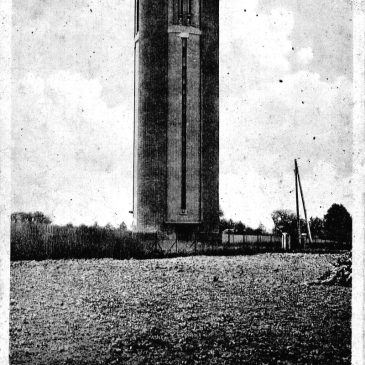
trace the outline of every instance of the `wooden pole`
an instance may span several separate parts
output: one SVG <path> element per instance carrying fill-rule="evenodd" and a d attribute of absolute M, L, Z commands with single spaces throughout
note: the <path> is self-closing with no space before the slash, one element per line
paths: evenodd
<path fill-rule="evenodd" d="M 300 191 L 303 207 L 305 217 L 307 228 L 309 240 L 312 245 L 312 239 L 309 222 L 307 218 L 307 213 L 305 203 L 304 196 L 301 183 L 298 166 L 297 165 L 297 161 L 295 161 L 296 165 L 297 177 L 299 185 Z"/>
<path fill-rule="evenodd" d="M 294 163 L 295 161 L 295 167 L 294 171 L 295 175 L 295 183 L 296 201 L 296 206 L 297 224 L 298 240 L 298 244 L 300 248 L 301 242 L 301 230 L 300 223 L 299 206 L 298 187 L 298 178 L 297 163 L 295 158 Z"/>

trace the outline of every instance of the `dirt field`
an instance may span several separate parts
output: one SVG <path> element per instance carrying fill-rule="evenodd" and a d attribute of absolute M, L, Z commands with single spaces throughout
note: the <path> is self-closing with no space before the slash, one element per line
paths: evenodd
<path fill-rule="evenodd" d="M 337 286 L 305 286 L 304 282 L 316 279 L 327 271 L 338 255 L 282 254 L 260 254 L 262 255 L 227 257 L 195 257 L 141 261 L 133 260 L 118 261 L 109 259 L 30 262 L 15 262 L 11 264 L 11 364 L 213 364 L 350 364 L 351 316 L 351 289 Z"/>

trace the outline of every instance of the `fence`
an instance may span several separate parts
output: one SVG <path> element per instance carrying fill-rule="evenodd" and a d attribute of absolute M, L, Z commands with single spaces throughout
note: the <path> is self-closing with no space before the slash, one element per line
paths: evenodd
<path fill-rule="evenodd" d="M 303 238 L 301 247 L 305 250 L 329 251 L 334 250 L 351 250 L 352 246 L 351 240 L 347 241 L 338 240 L 323 238 L 318 238 L 316 237 L 312 238 L 312 243 L 309 242 L 309 237 L 304 237 L 306 238 Z"/>
<path fill-rule="evenodd" d="M 121 259 L 132 258 L 147 258 L 173 255 L 196 254 L 233 254 L 282 251 L 282 237 L 274 235 L 238 235 L 228 232 L 223 233 L 221 239 L 219 237 L 201 236 L 189 241 L 171 239 L 158 233 L 132 234 L 132 232 L 98 227 L 74 227 L 27 223 L 11 223 L 11 260 L 34 260 L 80 258 L 102 258 L 107 257 Z M 296 247 L 293 241 L 291 248 L 295 249 L 313 251 L 351 250 L 351 243 L 346 243 L 316 238 L 311 245 L 308 241 L 302 243 L 301 247 Z"/>
<path fill-rule="evenodd" d="M 240 249 L 255 250 L 262 251 L 260 250 L 271 251 L 275 251 L 280 249 L 282 244 L 282 237 L 275 235 L 240 235 L 227 232 L 222 233 L 222 244 L 231 249 Z"/>
<path fill-rule="evenodd" d="M 229 231 L 227 231 L 222 233 L 222 243 L 229 247 L 245 248 L 260 251 L 264 250 L 267 251 L 274 251 L 282 249 L 282 236 L 274 235 L 239 235 Z M 291 237 L 287 237 L 290 243 L 287 245 L 287 249 L 314 251 L 328 251 L 351 250 L 351 241 L 346 241 L 314 237 L 311 244 L 309 238 L 303 236 L 300 246 L 296 240 Z"/>
<path fill-rule="evenodd" d="M 276 244 L 280 244 L 281 242 L 281 236 L 273 235 L 241 235 L 230 233 L 225 233 L 223 234 L 222 235 L 222 243 L 231 244 L 240 244 L 238 243 L 245 244 L 252 244 L 269 243 L 274 245 Z"/>

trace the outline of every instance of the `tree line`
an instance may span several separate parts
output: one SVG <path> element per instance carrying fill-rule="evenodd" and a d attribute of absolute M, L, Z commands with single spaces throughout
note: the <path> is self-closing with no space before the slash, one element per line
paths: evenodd
<path fill-rule="evenodd" d="M 312 236 L 316 238 L 333 240 L 340 242 L 351 242 L 352 232 L 352 217 L 345 207 L 341 204 L 332 204 L 323 218 L 315 217 L 311 217 L 309 221 Z M 274 225 L 273 234 L 281 235 L 284 232 L 288 233 L 293 239 L 297 239 L 298 234 L 297 229 L 297 218 L 295 213 L 290 210 L 283 209 L 273 211 L 271 215 Z M 248 234 L 263 235 L 268 233 L 264 225 L 260 224 L 259 227 L 254 229 L 246 225 L 240 221 L 235 221 L 223 217 L 223 213 L 221 213 L 220 226 L 220 233 L 227 229 L 228 229 L 237 234 Z M 307 231 L 307 226 L 304 219 L 300 219 L 301 232 L 306 233 Z"/>
<path fill-rule="evenodd" d="M 227 229 L 237 234 L 244 235 L 264 235 L 268 233 L 267 229 L 266 228 L 263 224 L 260 224 L 257 228 L 253 228 L 244 224 L 242 221 L 234 221 L 231 219 L 220 218 L 220 231 L 221 233 Z"/>
<path fill-rule="evenodd" d="M 39 211 L 34 212 L 15 212 L 11 214 L 11 223 L 15 223 L 34 224 L 34 225 L 39 224 L 52 224 L 52 219 L 47 215 Z M 110 231 L 113 230 L 126 231 L 128 230 L 127 226 L 124 221 L 117 227 L 115 227 L 109 223 L 104 226 L 99 226 L 96 221 L 92 226 L 88 226 L 84 224 L 82 224 L 76 228 L 85 229 L 105 229 Z M 75 226 L 71 223 L 69 223 L 64 226 L 72 229 Z"/>
<path fill-rule="evenodd" d="M 352 234 L 352 217 L 345 207 L 341 204 L 332 204 L 323 218 L 315 217 L 311 217 L 309 221 L 311 232 L 313 237 L 344 242 L 350 242 Z M 280 235 L 284 232 L 288 233 L 293 239 L 297 238 L 297 221 L 296 214 L 290 210 L 281 209 L 273 211 L 271 215 L 274 224 L 273 233 Z M 256 229 L 246 225 L 241 221 L 235 221 L 231 219 L 224 218 L 222 210 L 220 212 L 220 233 L 228 229 L 237 234 L 256 235 L 264 235 L 268 233 L 266 227 L 261 223 Z M 11 214 L 11 223 L 17 223 L 40 224 L 52 224 L 51 218 L 40 211 L 34 212 L 16 212 Z M 83 230 L 89 229 L 94 230 L 102 229 L 127 231 L 127 226 L 123 221 L 117 228 L 108 223 L 105 227 L 101 227 L 96 223 L 92 226 L 80 225 L 79 228 Z M 307 232 L 307 227 L 304 219 L 300 219 L 301 232 Z M 70 222 L 66 227 L 74 227 Z"/>

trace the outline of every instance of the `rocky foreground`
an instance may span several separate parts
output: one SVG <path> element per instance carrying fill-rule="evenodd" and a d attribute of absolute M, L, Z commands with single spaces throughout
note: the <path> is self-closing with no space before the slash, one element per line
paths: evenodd
<path fill-rule="evenodd" d="M 11 364 L 20 364 L 234 364 L 238 363 L 257 364 L 350 364 L 351 320 L 351 288 L 339 285 L 303 285 L 331 272 L 340 255 L 282 254 L 262 254 L 249 256 L 213 257 L 208 256 L 154 260 L 70 260 L 31 262 L 14 262 L 11 266 Z"/>

